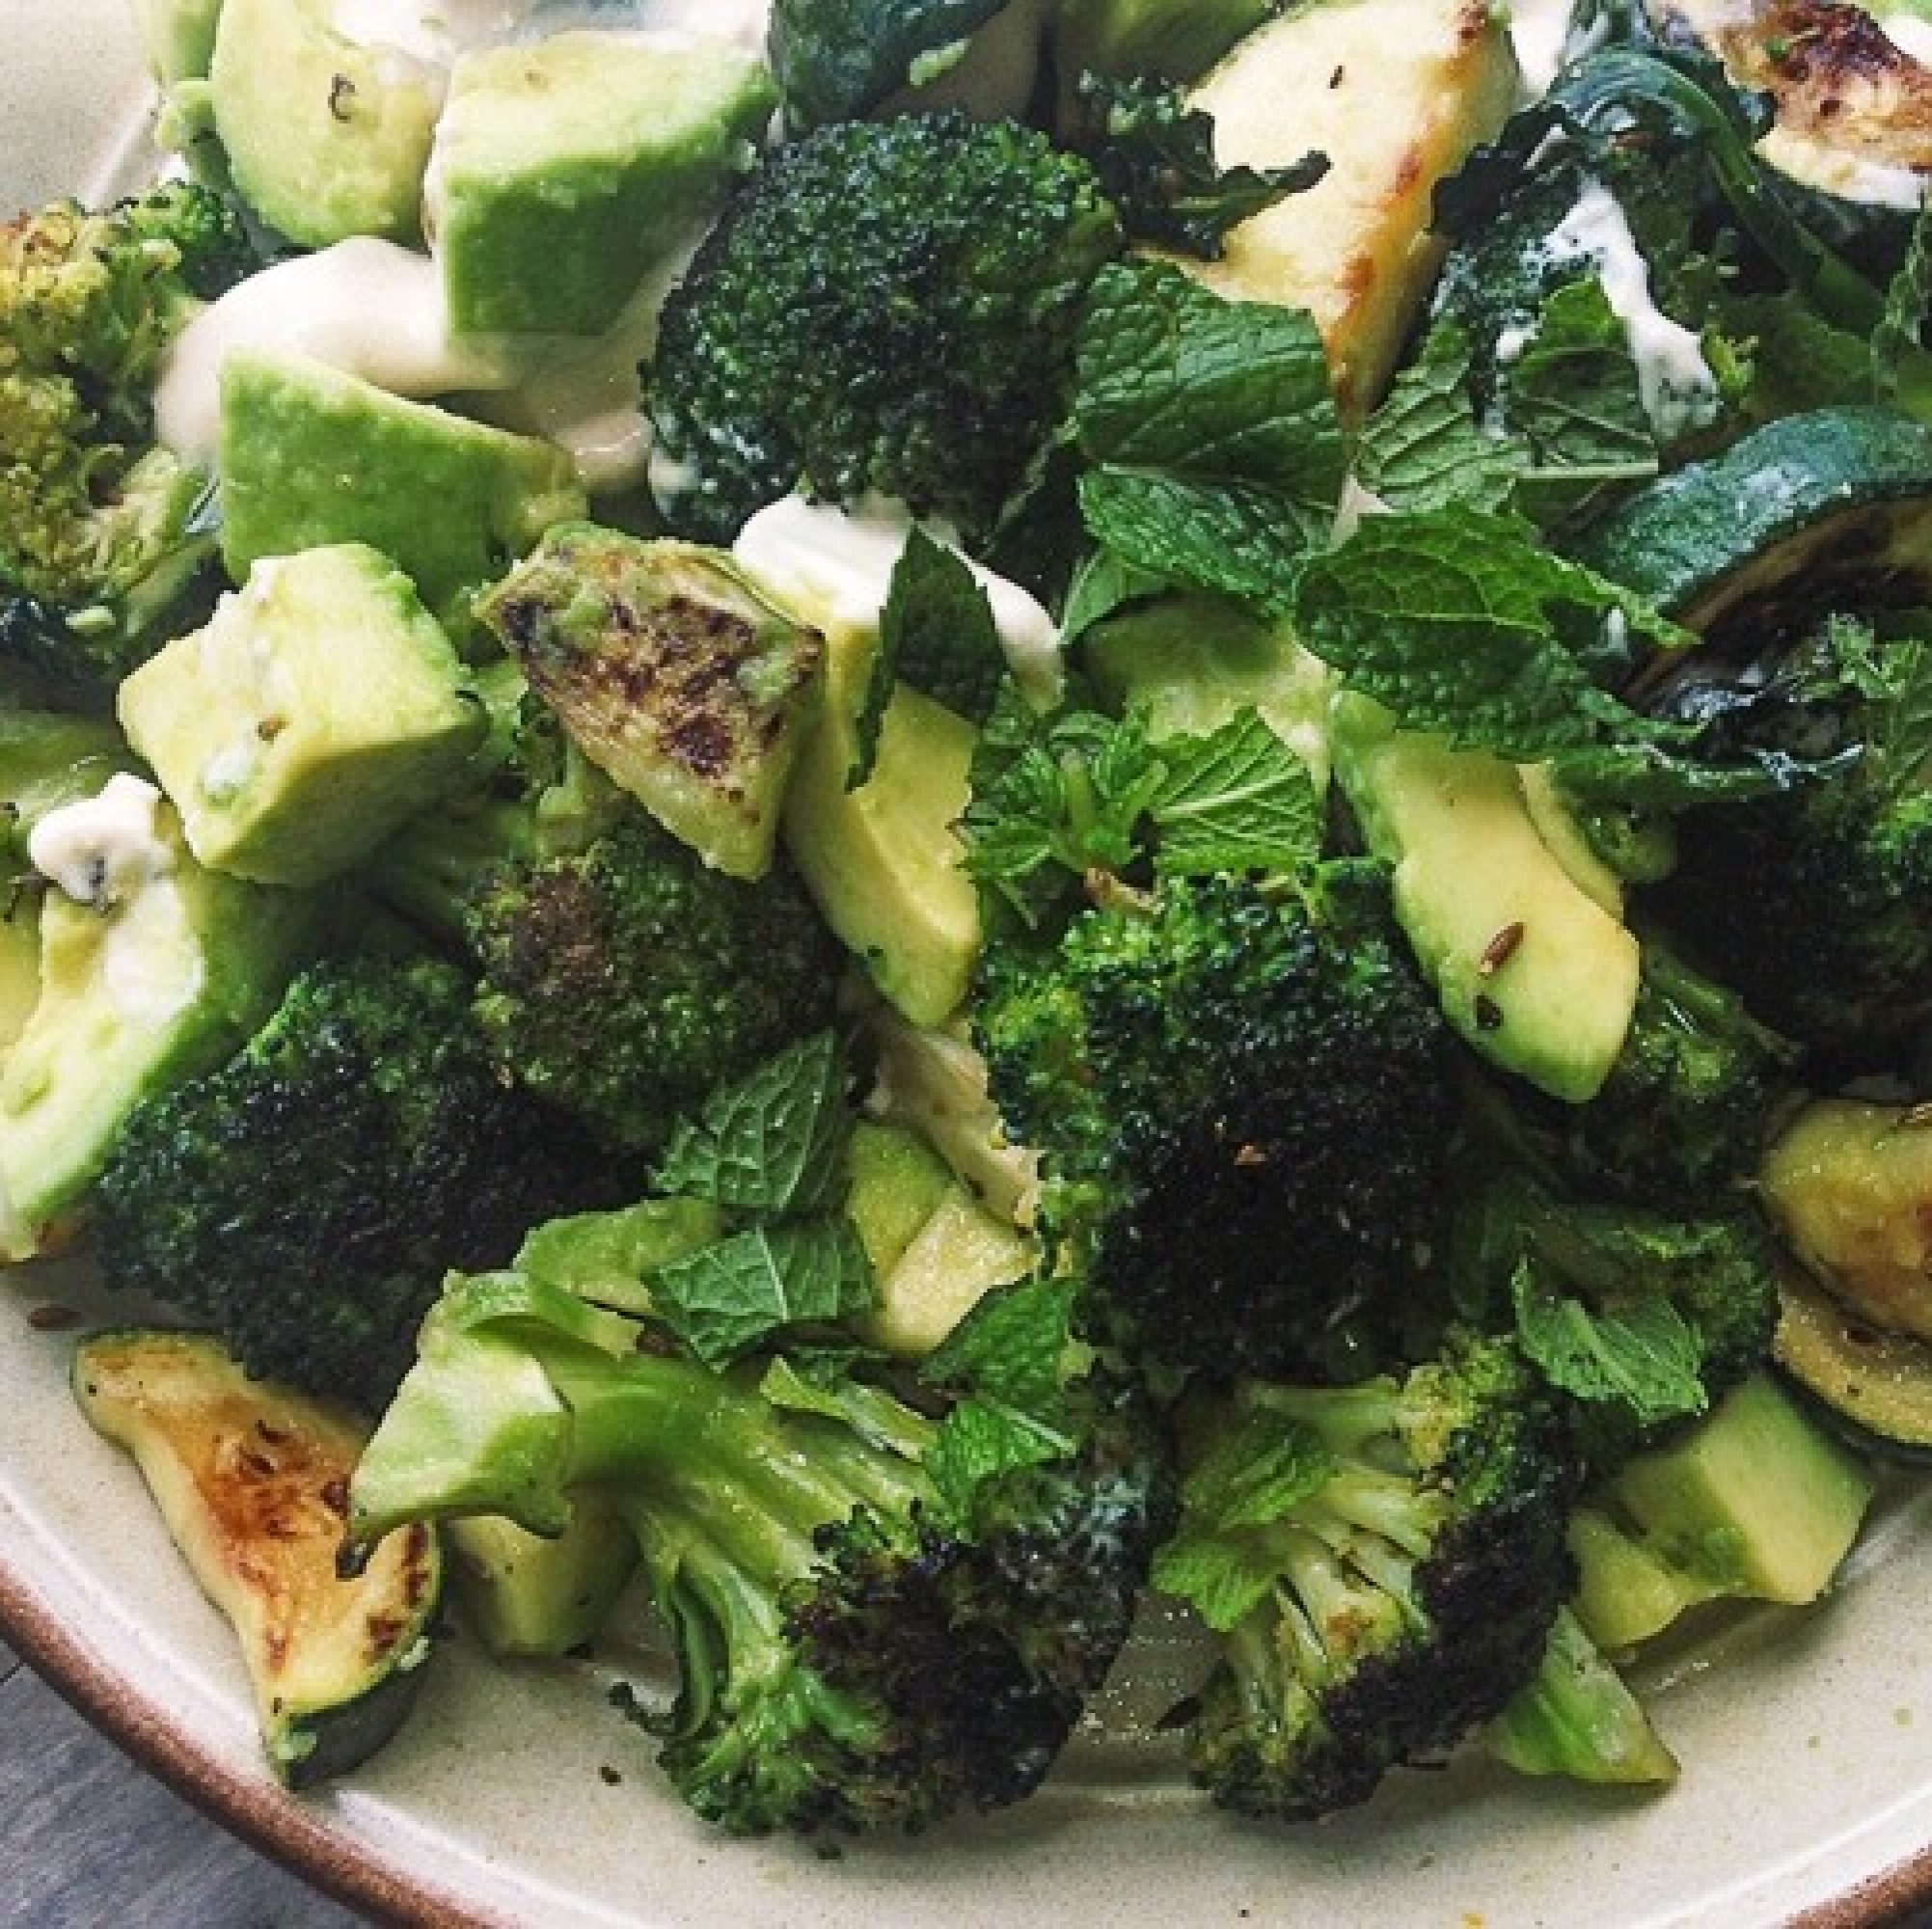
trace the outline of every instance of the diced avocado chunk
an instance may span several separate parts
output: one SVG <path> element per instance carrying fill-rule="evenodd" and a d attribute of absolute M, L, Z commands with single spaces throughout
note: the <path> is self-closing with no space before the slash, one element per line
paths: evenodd
<path fill-rule="evenodd" d="M 889 1353 L 917 1359 L 935 1350 L 990 1291 L 1026 1278 L 1039 1258 L 1034 1243 L 1006 1220 L 992 1212 L 963 1185 L 954 1182 L 904 1250 L 897 1263 L 880 1277 L 878 1304 L 857 1323 L 861 1337 Z"/>
<path fill-rule="evenodd" d="M 1616 1510 L 1632 1521 L 1646 1546 L 1670 1568 L 1708 1587 L 1713 1594 L 1805 1606 L 1823 1594 L 1854 1543 L 1872 1495 L 1872 1483 L 1859 1461 L 1768 1376 L 1761 1374 L 1732 1391 L 1711 1415 L 1677 1441 L 1634 1458 L 1614 1480 L 1611 1492 Z"/>
<path fill-rule="evenodd" d="M 429 221 L 453 326 L 459 333 L 598 336 L 612 328 L 647 276 L 693 233 L 761 136 L 776 102 L 776 90 L 761 60 L 722 40 L 570 31 L 535 43 L 480 50 L 458 62 L 436 137 L 429 178 Z"/>
<path fill-rule="evenodd" d="M 1387 712 L 1365 698 L 1345 694 L 1334 707 L 1333 739 L 1336 772 L 1373 853 L 1393 864 L 1396 913 L 1453 1026 L 1483 1056 L 1560 1100 L 1581 1103 L 1599 1092 L 1622 1050 L 1636 1006 L 1641 948 L 1627 928 L 1576 883 L 1537 832 L 1515 768 L 1483 752 L 1454 749 L 1437 738 L 1397 731 Z"/>
<path fill-rule="evenodd" d="M 714 868 L 749 880 L 766 874 L 774 857 L 781 806 L 820 671 L 823 639 L 766 601 L 727 554 L 676 540 L 648 541 L 583 522 L 552 530 L 536 552 L 477 606 L 477 614 L 514 658 L 585 754 Z"/>
<path fill-rule="evenodd" d="M 205 870 L 191 857 L 175 812 L 150 784 L 122 774 L 93 799 L 43 818 L 34 836 L 34 857 L 62 886 L 46 891 L 41 914 L 40 995 L 25 1028 L 0 1069 L 0 1259 L 31 1258 L 59 1215 L 77 1205 L 101 1169 L 125 1118 L 145 1099 L 221 1062 L 269 1017 L 312 934 L 315 912 L 306 901 Z"/>
<path fill-rule="evenodd" d="M 847 787 L 858 754 L 857 720 L 864 702 L 879 640 L 872 631 L 833 626 L 828 634 L 824 701 L 804 739 L 785 808 L 783 835 L 798 869 L 831 929 L 867 965 L 878 988 L 915 1025 L 940 1024 L 964 1000 L 982 938 L 977 890 L 964 869 L 964 849 L 955 828 L 968 801 L 970 768 L 978 733 L 964 718 L 902 682 L 894 691 L 882 722 L 872 776 L 857 790 Z"/>
<path fill-rule="evenodd" d="M 151 73 L 164 88 L 182 82 L 205 78 L 210 69 L 223 0 L 135 0 L 135 14 Z"/>
<path fill-rule="evenodd" d="M 1573 1607 L 1584 1629 L 1600 1647 L 1614 1651 L 1627 1650 L 1664 1631 L 1690 1608 L 1714 1597 L 1712 1583 L 1673 1567 L 1632 1532 L 1627 1532 L 1599 1509 L 1585 1505 L 1572 1515 L 1567 1537 L 1577 1564 L 1578 1586 Z"/>
<path fill-rule="evenodd" d="M 599 1634 L 638 1564 L 637 1539 L 614 1508 L 587 1496 L 580 1500 L 572 1521 L 554 1538 L 539 1537 L 506 1520 L 482 1516 L 451 1521 L 444 1529 L 460 1605 L 489 1651 L 500 1657 L 560 1658 L 582 1647 Z"/>
<path fill-rule="evenodd" d="M 1299 644 L 1289 629 L 1229 599 L 1193 595 L 1165 598 L 1098 624 L 1084 638 L 1086 666 L 1100 692 L 1122 709 L 1144 704 L 1153 736 L 1211 733 L 1252 707 L 1303 761 L 1320 790 L 1328 781 L 1327 715 L 1335 682 L 1332 671 Z"/>
<path fill-rule="evenodd" d="M 26 1028 L 40 992 L 40 904 L 37 892 L 16 891 L 0 900 L 0 1055 L 4 1055 Z"/>
<path fill-rule="evenodd" d="M 569 456 L 548 442 L 510 434 L 385 392 L 299 354 L 236 351 L 224 362 L 221 384 L 220 466 L 224 510 L 223 552 L 231 578 L 241 582 L 259 559 L 341 543 L 362 542 L 388 557 L 412 580 L 427 605 L 444 618 L 531 549 L 547 527 L 584 513 L 585 502 Z"/>
<path fill-rule="evenodd" d="M 410 581 L 386 558 L 363 545 L 341 545 L 257 562 L 242 592 L 224 599 L 207 627 L 170 644 L 122 682 L 117 702 L 122 725 L 180 813 L 189 845 L 202 864 L 259 883 L 300 887 L 318 883 L 358 863 L 413 815 L 430 806 L 456 781 L 487 733 L 489 719 L 446 634 L 423 608 Z"/>
<path fill-rule="evenodd" d="M 1565 1608 L 1558 1612 L 1540 1669 L 1483 1735 L 1492 1753 L 1507 1765 L 1525 1775 L 1555 1776 L 1605 1785 L 1651 1785 L 1674 1781 L 1679 1766 L 1652 1725 L 1644 1707 L 1601 1651 L 1578 1615 Z"/>
<path fill-rule="evenodd" d="M 877 1278 L 884 1279 L 896 1266 L 919 1232 L 956 1183 L 941 1157 L 915 1133 L 899 1127 L 861 1121 L 854 1130 L 848 1154 L 850 1187 L 846 1208 Z"/>
<path fill-rule="evenodd" d="M 330 0 L 226 0 L 221 7 L 209 71 L 213 116 L 238 191 L 269 225 L 302 245 L 319 248 L 359 233 L 410 241 L 420 233 L 420 200 L 440 103 L 441 76 L 392 47 L 359 44 L 335 27 Z"/>
<path fill-rule="evenodd" d="M 1314 189 L 1284 200 L 1233 230 L 1221 260 L 1181 263 L 1225 296 L 1308 309 L 1323 335 L 1344 414 L 1359 418 L 1378 401 L 1440 263 L 1441 250 L 1431 235 L 1433 190 L 1478 145 L 1497 135 L 1513 108 L 1518 75 L 1502 10 L 1477 0 L 1325 0 L 1292 10 L 1242 40 L 1190 97 L 1214 119 L 1216 156 L 1223 168 L 1286 166 L 1313 149 L 1327 155 L 1329 171 Z"/>

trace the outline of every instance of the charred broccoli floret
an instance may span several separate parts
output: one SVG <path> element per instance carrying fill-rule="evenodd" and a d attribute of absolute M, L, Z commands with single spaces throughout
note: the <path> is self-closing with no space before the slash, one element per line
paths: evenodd
<path fill-rule="evenodd" d="M 372 883 L 400 910 L 459 946 L 479 973 L 475 1013 L 501 1071 L 618 1149 L 653 1150 L 678 1115 L 709 1090 L 830 1021 L 837 985 L 837 947 L 787 869 L 748 883 L 712 870 L 586 766 L 544 713 L 527 716 L 491 788 L 410 828 L 378 859 Z"/>
<path fill-rule="evenodd" d="M 1093 1382 L 1072 1387 L 1039 1451 L 962 1490 L 939 1473 L 949 1425 L 869 1379 L 777 1360 L 717 1372 L 678 1352 L 662 1329 L 602 1314 L 515 1274 L 454 1283 L 425 1329 L 422 1353 L 370 1445 L 352 1488 L 352 1532 L 367 1541 L 405 1520 L 492 1512 L 554 1533 L 586 1488 L 617 1495 L 674 1641 L 679 1694 L 667 1714 L 643 1717 L 663 1740 L 661 1763 L 696 1811 L 735 1834 L 918 1828 L 961 1807 L 994 1807 L 1020 1800 L 1037 1786 L 1123 1642 L 1153 1546 L 1169 1524 L 1160 1452 L 1136 1400 Z"/>
<path fill-rule="evenodd" d="M 1082 298 L 1093 276 L 1123 248 L 1121 226 L 1087 166 L 1022 126 L 952 115 L 833 125 L 775 154 L 720 222 L 666 305 L 649 406 L 664 461 L 660 506 L 679 533 L 729 542 L 753 512 L 796 490 L 838 503 L 880 493 L 957 523 L 969 539 L 987 533 L 1056 419 L 1069 383 Z"/>
<path fill-rule="evenodd" d="M 1250 1384 L 1194 1416 L 1180 1531 L 1156 1559 L 1156 1585 L 1191 1603 L 1222 1637 L 1222 1661 L 1189 1711 L 1187 1733 L 1193 1777 L 1223 1805 L 1250 1814 L 1308 1820 L 1365 1801 L 1392 1767 L 1438 1758 L 1477 1725 L 1498 1714 L 1537 1671 L 1559 1609 L 1574 1580 L 1564 1529 L 1574 1487 L 1561 1417 L 1533 1373 L 1508 1344 L 1462 1339 L 1401 1382 L 1383 1378 L 1345 1390 Z"/>
<path fill-rule="evenodd" d="M 1227 878 L 1163 881 L 1151 896 L 1120 891 L 1075 917 L 1056 946 L 1006 939 L 991 948 L 973 1024 L 1010 1138 L 1042 1154 L 1042 1216 L 1051 1236 L 1090 1257 L 1098 1323 L 1151 1358 L 1217 1373 L 1305 1373 L 1352 1378 L 1391 1345 L 1442 1228 L 1456 1105 L 1449 1033 L 1391 917 L 1386 870 L 1371 862 L 1336 861 L 1279 887 Z"/>
<path fill-rule="evenodd" d="M 1836 618 L 1800 645 L 1740 670 L 1701 670 L 1679 679 L 1668 706 L 1749 747 L 1837 763 L 1818 781 L 1762 801 L 1706 806 L 1682 818 L 1678 868 L 1653 894 L 1655 909 L 1741 995 L 1757 1018 L 1830 1059 L 1869 1067 L 1932 1007 L 1932 793 L 1923 783 L 1932 747 L 1923 724 L 1932 681 L 1932 639 Z"/>
<path fill-rule="evenodd" d="M 1786 1042 L 1755 1019 L 1735 993 L 1690 967 L 1666 944 L 1653 938 L 1645 942 L 1639 992 L 1628 1038 L 1599 1096 L 1565 1116 L 1571 1148 L 1584 1169 L 1619 1192 L 1650 1201 L 1704 1202 L 1755 1172 L 1785 1090 L 1794 1053 Z"/>
<path fill-rule="evenodd" d="M 378 1409 L 407 1368 L 416 1328 L 448 1268 L 504 1262 L 533 1222 L 620 1196 L 614 1172 L 562 1119 L 503 1083 L 472 1021 L 468 980 L 442 962 L 375 960 L 315 965 L 295 980 L 270 1022 L 225 1067 L 141 1104 L 124 1126 L 96 1190 L 95 1223 L 102 1270 L 109 1285 L 151 1293 L 214 1326 L 251 1372 Z"/>
<path fill-rule="evenodd" d="M 153 444 L 151 392 L 163 351 L 204 300 L 219 293 L 253 265 L 251 246 L 230 205 L 204 188 L 176 183 L 96 214 L 66 202 L 0 227 L 0 655 L 25 661 L 79 692 L 97 697 L 156 647 L 208 573 L 216 541 L 211 478 Z"/>

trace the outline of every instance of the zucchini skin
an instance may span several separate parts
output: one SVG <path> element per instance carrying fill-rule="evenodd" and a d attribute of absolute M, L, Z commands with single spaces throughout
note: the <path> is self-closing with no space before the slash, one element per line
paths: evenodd
<path fill-rule="evenodd" d="M 1788 1277 L 1781 1284 L 1783 1311 L 1774 1344 L 1775 1364 L 1810 1408 L 1848 1447 L 1870 1457 L 1918 1467 L 1932 1466 L 1932 1347 L 1903 1336 L 1873 1334 L 1869 1341 L 1855 1337 L 1856 1321 L 1810 1281 Z"/>
<path fill-rule="evenodd" d="M 1787 417 L 1751 434 L 1713 460 L 1690 465 L 1642 490 L 1582 533 L 1573 548 L 1579 561 L 1644 595 L 1669 616 L 1694 630 L 1707 631 L 1748 605 L 1783 601 L 1802 578 L 1804 596 L 1825 600 L 1850 581 L 1866 585 L 1861 601 L 1908 602 L 1932 597 L 1932 427 L 1883 407 L 1844 407 Z"/>

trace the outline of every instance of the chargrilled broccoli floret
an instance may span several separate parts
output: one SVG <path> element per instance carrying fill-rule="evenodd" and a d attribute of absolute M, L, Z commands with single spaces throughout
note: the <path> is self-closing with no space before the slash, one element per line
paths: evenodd
<path fill-rule="evenodd" d="M 1478 1724 L 1497 1715 L 1538 1671 L 1557 1613 L 1574 1580 L 1564 1531 L 1574 1486 L 1561 1416 L 1513 1348 L 1504 1343 L 1462 1339 L 1401 1381 L 1380 1379 L 1344 1390 L 1250 1384 L 1194 1417 L 1180 1532 L 1156 1560 L 1156 1585 L 1190 1602 L 1222 1636 L 1222 1662 L 1191 1707 L 1187 1732 L 1193 1776 L 1225 1806 L 1253 1814 L 1307 1820 L 1365 1801 L 1391 1767 L 1437 1758 Z"/>
<path fill-rule="evenodd" d="M 109 1285 L 150 1292 L 216 1327 L 250 1372 L 377 1409 L 409 1362 L 416 1327 L 448 1269 L 503 1262 L 534 1222 L 621 1196 L 615 1174 L 567 1124 L 501 1080 L 472 1019 L 468 980 L 442 962 L 373 960 L 315 965 L 294 981 L 271 1021 L 225 1067 L 141 1104 L 123 1128 L 96 1191 L 95 1223 L 102 1270 Z"/>
<path fill-rule="evenodd" d="M 1932 792 L 1924 784 L 1932 744 L 1924 725 L 1932 683 L 1932 639 L 1836 618 L 1800 645 L 1739 671 L 1692 666 L 1675 684 L 1667 706 L 1747 747 L 1840 763 L 1820 780 L 1761 801 L 1705 806 L 1681 819 L 1679 863 L 1652 898 L 1659 915 L 1699 949 L 1760 1019 L 1828 1058 L 1869 1070 L 1932 1006 Z"/>
<path fill-rule="evenodd" d="M 490 789 L 412 826 L 378 857 L 371 883 L 395 907 L 463 949 L 479 974 L 475 1013 L 502 1072 L 580 1122 L 607 1145 L 629 1150 L 655 1150 L 678 1115 L 709 1090 L 829 1021 L 836 992 L 838 950 L 789 870 L 748 883 L 711 870 L 562 744 L 554 720 L 538 708 L 529 714 Z"/>
<path fill-rule="evenodd" d="M 719 223 L 665 309 L 649 405 L 663 459 L 660 505 L 675 530 L 705 541 L 730 541 L 753 512 L 796 490 L 844 503 L 877 492 L 955 521 L 969 539 L 986 534 L 1044 442 L 1068 388 L 1082 300 L 1092 277 L 1123 248 L 1121 226 L 1087 166 L 1022 126 L 950 115 L 832 126 L 776 153 Z"/>
<path fill-rule="evenodd" d="M 1120 890 L 1075 917 L 1056 946 L 1003 939 L 991 947 L 973 1025 L 1010 1137 L 1042 1154 L 1043 1217 L 1049 1235 L 1089 1254 L 1099 1323 L 1155 1360 L 1219 1373 L 1360 1375 L 1360 1346 L 1378 1358 L 1402 1321 L 1443 1223 L 1456 1104 L 1453 1052 L 1444 1023 L 1391 917 L 1386 870 L 1373 862 L 1336 861 L 1280 887 L 1226 878 L 1163 881 L 1150 898 Z"/>
<path fill-rule="evenodd" d="M 1585 1170 L 1621 1193 L 1653 1202 L 1704 1202 L 1754 1172 L 1776 1119 L 1794 1053 L 1788 1044 L 1753 1018 L 1736 994 L 1689 966 L 1666 944 L 1653 938 L 1645 942 L 1639 992 L 1627 1040 L 1600 1094 L 1588 1103 L 1564 1114 L 1572 1152 Z"/>
<path fill-rule="evenodd" d="M 490 1512 L 556 1533 L 580 1490 L 614 1495 L 637 1536 L 646 1576 L 671 1629 L 680 1680 L 675 1707 L 646 1721 L 664 1739 L 660 1760 L 687 1802 L 733 1834 L 921 1827 L 963 1806 L 990 1808 L 1020 1800 L 1037 1786 L 1123 1643 L 1153 1547 L 1169 1523 L 1158 1446 L 1134 1399 L 1087 1382 L 1069 1389 L 1049 1447 L 960 1495 L 931 1466 L 947 1426 L 879 1384 L 777 1361 L 718 1372 L 677 1352 L 662 1329 L 592 1311 L 527 1278 L 503 1274 L 454 1284 L 424 1330 L 422 1354 L 371 1442 L 352 1488 L 352 1532 L 366 1543 L 405 1520 Z"/>
<path fill-rule="evenodd" d="M 208 570 L 215 549 L 210 479 L 152 443 L 152 391 L 163 351 L 203 300 L 219 293 L 252 266 L 251 246 L 229 204 L 204 188 L 177 183 L 96 214 L 66 202 L 0 227 L 0 655 L 23 660 L 80 693 L 97 697 L 156 647 Z"/>

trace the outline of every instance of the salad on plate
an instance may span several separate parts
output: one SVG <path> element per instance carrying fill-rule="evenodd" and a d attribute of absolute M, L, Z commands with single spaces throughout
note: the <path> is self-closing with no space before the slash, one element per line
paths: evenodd
<path fill-rule="evenodd" d="M 727 1834 L 909 1832 L 1031 1796 L 1156 1619 L 1188 1658 L 1161 1714 L 1205 1799 L 1266 1822 L 1311 1822 L 1465 1750 L 1527 1775 L 1663 1791 L 1680 1767 L 1628 1666 L 1740 1601 L 1823 1613 L 1877 1492 L 1932 1454 L 1932 8 L 1744 0 L 777 0 L 773 8 L 584 0 L 140 0 L 165 162 L 132 200 L 26 211 L 0 243 L 0 1260 L 85 1253 L 128 1317 L 74 1347 L 79 1408 L 137 1459 L 184 1561 L 234 1625 L 273 1773 L 297 1789 L 353 1773 L 398 1731 L 453 1624 L 515 1667 L 589 1652 L 627 1600 L 658 1617 L 666 1667 L 613 1697 L 674 1795 Z"/>

